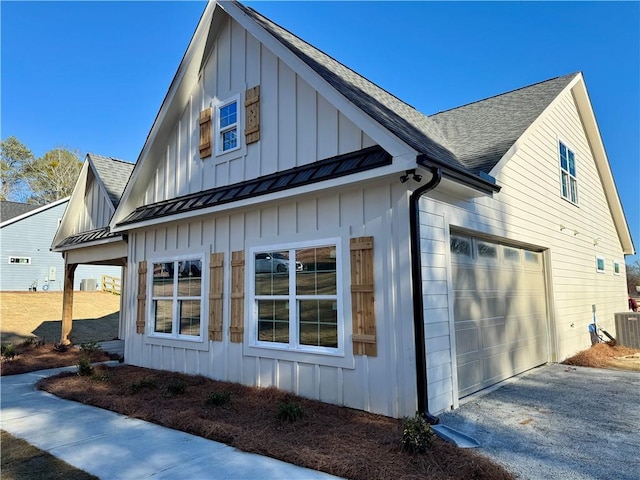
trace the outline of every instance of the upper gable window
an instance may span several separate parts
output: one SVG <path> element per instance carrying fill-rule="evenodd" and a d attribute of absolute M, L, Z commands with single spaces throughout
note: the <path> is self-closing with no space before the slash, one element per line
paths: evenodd
<path fill-rule="evenodd" d="M 574 152 L 567 147 L 561 140 L 559 143 L 559 150 L 561 174 L 562 196 L 566 199 L 575 204 L 578 204 L 577 182 L 576 173 L 576 161 Z"/>
<path fill-rule="evenodd" d="M 216 151 L 218 155 L 226 153 L 240 148 L 238 132 L 239 130 L 239 109 L 238 111 L 239 96 L 236 96 L 220 104 L 216 108 Z"/>

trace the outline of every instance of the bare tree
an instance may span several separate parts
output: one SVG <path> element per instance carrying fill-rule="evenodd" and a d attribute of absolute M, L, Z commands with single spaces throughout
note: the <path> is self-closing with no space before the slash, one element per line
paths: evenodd
<path fill-rule="evenodd" d="M 41 157 L 30 162 L 24 170 L 24 178 L 31 192 L 28 203 L 45 204 L 71 195 L 82 166 L 78 152 L 59 147 L 49 151 Z"/>
<path fill-rule="evenodd" d="M 632 264 L 626 264 L 627 281 L 628 293 L 634 297 L 638 295 L 638 293 L 636 290 L 636 286 L 640 286 L 640 260 Z"/>
<path fill-rule="evenodd" d="M 24 201 L 28 194 L 26 186 L 24 182 L 23 175 L 25 167 L 33 161 L 33 156 L 31 151 L 21 142 L 15 136 L 11 136 L 0 142 L 0 200 Z"/>

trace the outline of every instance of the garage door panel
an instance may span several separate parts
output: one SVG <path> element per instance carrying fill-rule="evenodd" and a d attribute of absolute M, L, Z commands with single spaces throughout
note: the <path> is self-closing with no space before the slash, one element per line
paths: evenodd
<path fill-rule="evenodd" d="M 473 258 L 453 255 L 454 312 L 458 370 L 459 396 L 467 395 L 546 362 L 548 346 L 546 292 L 542 257 L 540 253 L 473 239 L 474 251 Z M 483 248 L 484 257 L 479 254 L 478 245 Z"/>

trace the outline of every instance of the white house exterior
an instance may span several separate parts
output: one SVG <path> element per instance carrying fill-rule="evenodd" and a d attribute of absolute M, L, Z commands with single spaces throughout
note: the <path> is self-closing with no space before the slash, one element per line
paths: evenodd
<path fill-rule="evenodd" d="M 426 411 L 435 414 L 457 406 L 459 398 L 548 361 L 557 361 L 589 345 L 588 325 L 595 305 L 599 322 L 613 331 L 613 312 L 626 310 L 624 256 L 634 250 L 581 74 L 568 75 L 433 116 L 425 116 L 253 10 L 233 1 L 208 4 L 104 235 L 116 238 L 127 267 L 121 317 L 126 363 L 264 387 L 273 386 L 307 397 L 395 417 Z M 58 244 L 75 244 L 67 264 L 89 259 L 94 252 L 74 233 L 59 231 Z"/>

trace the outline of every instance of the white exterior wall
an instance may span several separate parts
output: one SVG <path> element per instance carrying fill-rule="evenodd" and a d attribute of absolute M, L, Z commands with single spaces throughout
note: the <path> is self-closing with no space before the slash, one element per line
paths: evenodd
<path fill-rule="evenodd" d="M 114 207 L 104 191 L 100 186 L 91 169 L 89 168 L 87 174 L 87 185 L 83 207 L 77 216 L 77 225 L 74 233 L 89 231 L 107 226 L 114 212 Z"/>
<path fill-rule="evenodd" d="M 433 414 L 457 404 L 457 386 L 453 329 L 453 296 L 450 277 L 451 261 L 449 254 L 449 233 L 452 228 L 462 228 L 516 243 L 540 247 L 545 250 L 550 314 L 550 361 L 560 361 L 591 345 L 587 325 L 592 322 L 591 304 L 596 304 L 599 325 L 614 333 L 614 312 L 627 311 L 626 276 L 623 251 L 610 213 L 590 147 L 571 93 L 567 92 L 559 98 L 554 108 L 535 123 L 511 158 L 497 176 L 497 182 L 503 189 L 492 197 L 465 199 L 434 192 L 432 198 L 424 198 L 421 203 L 425 313 L 425 327 L 430 405 Z M 560 139 L 576 154 L 579 205 L 575 206 L 561 197 L 558 145 Z M 605 258 L 606 273 L 596 273 L 596 255 Z M 620 263 L 620 275 L 613 275 L 613 261 Z M 568 228 L 561 231 L 561 225 Z"/>
<path fill-rule="evenodd" d="M 162 154 L 151 160 L 157 164 L 158 168 L 146 191 L 144 203 L 148 204 L 187 194 L 244 181 L 374 145 L 373 141 L 320 95 L 305 81 L 235 21 L 228 18 L 202 71 L 200 79 L 190 96 L 180 118 L 166 141 Z M 201 110 L 228 100 L 235 95 L 240 95 L 238 105 L 240 142 L 243 146 L 238 150 L 216 156 L 216 137 L 214 141 L 212 156 L 204 159 L 199 157 L 199 115 Z M 260 84 L 260 140 L 248 146 L 244 145 L 244 96 L 246 89 Z"/>
<path fill-rule="evenodd" d="M 127 281 L 132 287 L 125 301 L 126 362 L 134 365 L 202 375 L 222 380 L 263 387 L 273 386 L 305 397 L 396 417 L 414 414 L 416 409 L 415 363 L 409 260 L 408 200 L 406 190 L 396 183 L 375 185 L 313 197 L 300 198 L 252 210 L 204 217 L 182 224 L 172 223 L 157 228 L 137 231 L 129 236 L 129 271 Z M 246 319 L 253 308 L 248 297 L 250 277 L 248 264 L 245 273 L 245 340 L 242 344 L 229 342 L 230 302 L 230 251 L 244 249 L 249 260 L 249 249 L 255 246 L 340 237 L 343 291 L 339 292 L 343 302 L 345 353 L 344 357 L 251 348 L 249 342 L 251 333 Z M 211 252 L 223 252 L 225 257 L 223 341 L 200 343 L 159 340 L 135 332 L 137 265 L 139 261 L 191 254 L 207 255 Z M 378 357 L 356 356 L 352 355 L 349 238 L 374 235 L 376 316 L 378 345 Z M 204 289 L 207 293 L 209 269 L 204 264 Z M 206 333 L 206 311 L 202 315 Z"/>

